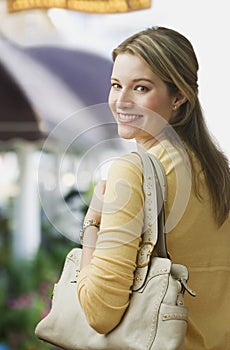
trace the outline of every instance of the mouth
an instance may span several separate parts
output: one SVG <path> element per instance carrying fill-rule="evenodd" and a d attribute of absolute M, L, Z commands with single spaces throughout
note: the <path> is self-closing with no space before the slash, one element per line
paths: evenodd
<path fill-rule="evenodd" d="M 143 115 L 137 114 L 129 114 L 117 113 L 117 118 L 118 122 L 123 123 L 130 123 L 135 121 L 143 117 Z"/>

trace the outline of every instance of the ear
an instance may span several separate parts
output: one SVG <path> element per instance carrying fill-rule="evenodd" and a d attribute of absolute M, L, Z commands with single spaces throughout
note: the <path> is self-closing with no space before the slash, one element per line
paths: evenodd
<path fill-rule="evenodd" d="M 173 108 L 174 110 L 177 109 L 187 101 L 187 99 L 179 90 L 174 97 L 173 100 Z"/>

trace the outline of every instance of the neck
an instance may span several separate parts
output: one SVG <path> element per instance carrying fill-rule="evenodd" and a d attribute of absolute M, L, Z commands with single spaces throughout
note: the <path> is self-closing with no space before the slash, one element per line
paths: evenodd
<path fill-rule="evenodd" d="M 136 139 L 137 147 L 144 150 L 148 151 L 150 149 L 155 145 L 159 143 L 159 140 L 155 138 L 151 137 L 150 139 L 144 140 L 140 140 Z"/>

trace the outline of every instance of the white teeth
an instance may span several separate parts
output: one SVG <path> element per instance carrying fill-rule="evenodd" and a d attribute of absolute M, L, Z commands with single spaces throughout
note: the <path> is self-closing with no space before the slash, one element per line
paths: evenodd
<path fill-rule="evenodd" d="M 125 114 L 121 114 L 119 113 L 118 115 L 120 120 L 131 121 L 137 119 L 141 117 L 141 115 L 137 115 Z"/>

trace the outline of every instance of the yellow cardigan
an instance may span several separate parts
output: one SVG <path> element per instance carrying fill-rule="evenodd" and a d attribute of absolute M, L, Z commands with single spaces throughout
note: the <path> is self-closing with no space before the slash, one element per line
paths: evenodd
<path fill-rule="evenodd" d="M 197 292 L 195 299 L 186 293 L 186 304 L 189 309 L 189 319 L 186 337 L 186 350 L 230 350 L 230 220 L 228 219 L 222 227 L 218 229 L 214 221 L 208 193 L 199 164 L 193 156 L 193 171 L 200 173 L 199 189 L 202 199 L 196 197 L 191 176 L 191 169 L 179 150 L 168 141 L 164 140 L 150 149 L 149 152 L 155 155 L 161 162 L 165 170 L 168 185 L 166 205 L 167 246 L 174 263 L 180 263 L 188 266 L 190 275 L 189 286 Z M 100 333 L 106 333 L 113 329 L 119 322 L 128 305 L 133 281 L 133 275 L 143 222 L 143 210 L 144 198 L 142 188 L 142 169 L 140 160 L 136 154 L 127 154 L 115 161 L 111 167 L 108 175 L 100 230 L 98 234 L 98 239 L 93 258 L 90 264 L 80 271 L 77 287 L 79 299 L 89 324 Z"/>

